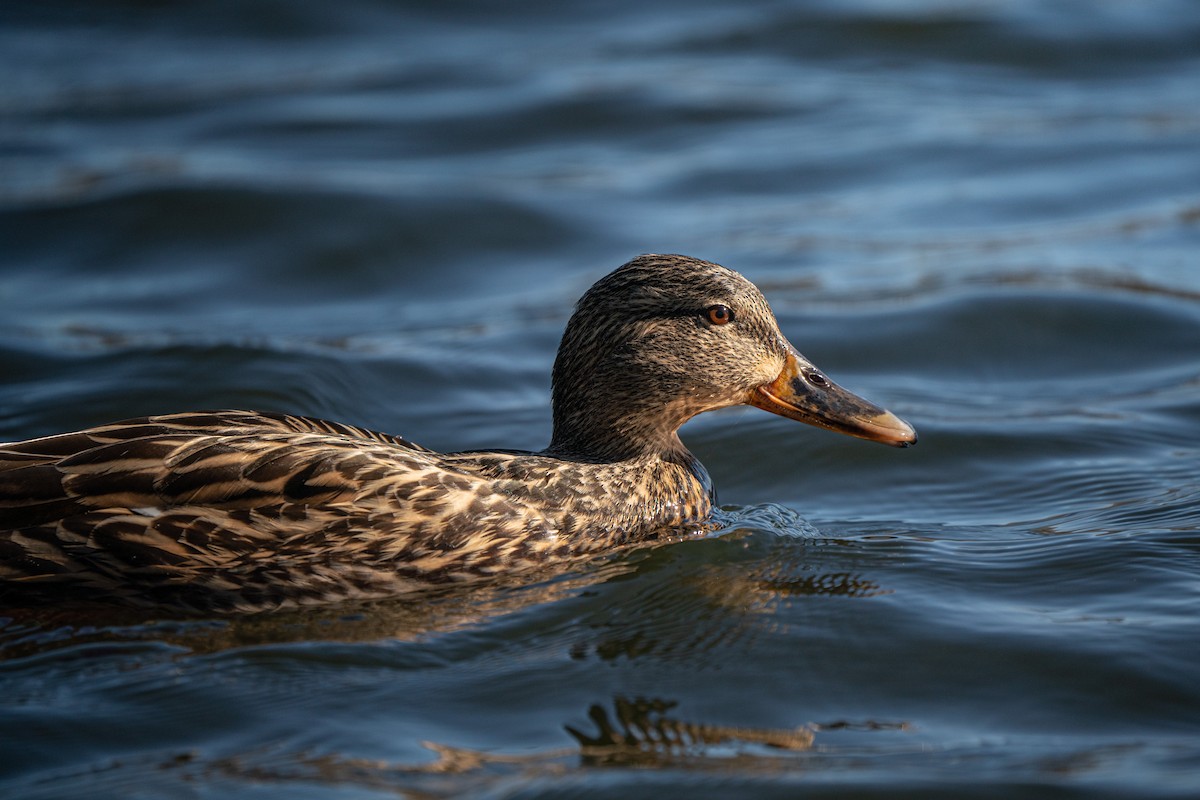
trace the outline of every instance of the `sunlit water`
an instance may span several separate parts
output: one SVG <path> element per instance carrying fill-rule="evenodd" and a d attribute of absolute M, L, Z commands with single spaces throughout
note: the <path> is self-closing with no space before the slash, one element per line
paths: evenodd
<path fill-rule="evenodd" d="M 838 381 L 911 419 L 922 435 L 917 449 L 893 451 L 741 408 L 700 417 L 683 432 L 718 484 L 723 528 L 711 537 L 619 553 L 530 581 L 291 615 L 219 621 L 136 620 L 48 608 L 0 628 L 0 795 L 15 797 L 389 797 L 1196 796 L 1200 790 L 1200 7 L 1190 3 L 935 2 L 442 5 L 352 2 L 163 6 L 33 3 L 0 11 L 0 441 L 149 413 L 216 407 L 265 408 L 322 416 L 402 434 L 436 449 L 543 447 L 549 437 L 548 368 L 572 303 L 592 281 L 638 252 L 684 252 L 740 269 L 764 289 L 791 341 Z"/>

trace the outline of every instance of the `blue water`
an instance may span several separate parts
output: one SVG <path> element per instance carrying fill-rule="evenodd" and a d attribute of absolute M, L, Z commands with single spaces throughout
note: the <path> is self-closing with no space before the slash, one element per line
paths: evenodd
<path fill-rule="evenodd" d="M 549 365 L 573 301 L 597 278 L 639 252 L 682 252 L 739 269 L 763 288 L 791 342 L 842 384 L 892 409 L 920 430 L 920 446 L 900 452 L 809 428 L 747 408 L 701 416 L 682 431 L 717 483 L 725 528 L 710 538 L 620 553 L 536 580 L 346 608 L 235 620 L 126 619 L 46 608 L 33 617 L 0 614 L 0 795 L 14 797 L 622 797 L 1197 797 L 1200 784 L 1200 6 L 1190 2 L 841 2 L 452 4 L 300 1 L 184 5 L 50 2 L 0 7 L 0 440 L 20 439 L 148 413 L 219 407 L 272 409 L 331 418 L 404 435 L 434 449 L 541 448 L 549 440 Z"/>

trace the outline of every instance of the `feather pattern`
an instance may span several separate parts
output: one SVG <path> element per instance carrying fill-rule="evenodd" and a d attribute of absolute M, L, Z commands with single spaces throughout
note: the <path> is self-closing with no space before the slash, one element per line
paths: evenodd
<path fill-rule="evenodd" d="M 708 514 L 708 491 L 687 465 L 647 464 L 661 479 L 636 502 L 642 470 L 632 465 L 589 465 L 585 471 L 557 457 L 510 454 L 437 454 L 397 437 L 305 417 L 232 411 L 146 417 L 74 434 L 0 446 L 0 518 L 11 531 L 0 543 L 0 580 L 10 583 L 81 582 L 105 595 L 201 610 L 245 610 L 400 593 L 428 584 L 470 579 L 631 542 L 648 521 L 656 527 L 678 526 Z M 610 522 L 606 531 L 583 536 L 585 520 L 601 514 Z M 692 499 L 677 507 L 680 491 L 691 488 Z"/>

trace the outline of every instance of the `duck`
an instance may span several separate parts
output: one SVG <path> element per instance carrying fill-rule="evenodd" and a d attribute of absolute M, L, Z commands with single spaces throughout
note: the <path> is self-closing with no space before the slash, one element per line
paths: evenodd
<path fill-rule="evenodd" d="M 0 602 L 86 602 L 204 613 L 246 613 L 409 594 L 431 587 L 516 575 L 634 544 L 698 535 L 710 522 L 716 500 L 710 475 L 679 439 L 679 426 L 702 412 L 744 404 L 818 427 L 901 448 L 917 442 L 915 428 L 892 413 L 837 385 L 787 341 L 762 293 L 739 272 L 682 254 L 647 254 L 635 258 L 598 280 L 580 299 L 569 319 L 552 368 L 552 437 L 543 451 L 485 450 L 439 453 L 404 438 L 337 422 L 285 413 L 224 410 L 149 416 L 0 445 Z"/>

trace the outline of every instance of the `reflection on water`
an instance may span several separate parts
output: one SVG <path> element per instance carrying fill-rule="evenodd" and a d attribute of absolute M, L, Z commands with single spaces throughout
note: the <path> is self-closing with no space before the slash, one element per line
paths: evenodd
<path fill-rule="evenodd" d="M 335 754 L 253 752 L 213 762 L 197 762 L 192 755 L 180 755 L 162 767 L 259 783 L 280 784 L 300 781 L 371 788 L 436 797 L 449 797 L 496 788 L 518 776 L 523 780 L 559 779 L 584 769 L 603 767 L 678 768 L 693 770 L 756 773 L 784 772 L 799 765 L 783 760 L 787 754 L 808 751 L 822 726 L 810 725 L 788 730 L 757 729 L 679 720 L 668 714 L 678 703 L 659 699 L 617 697 L 610 706 L 594 704 L 586 712 L 592 728 L 582 731 L 569 724 L 562 727 L 576 743 L 575 748 L 556 748 L 530 754 L 515 755 L 452 747 L 430 741 L 422 744 L 435 758 L 424 763 L 395 764 L 377 760 L 345 758 Z M 903 730 L 905 726 L 880 722 L 857 726 L 834 722 L 829 728 L 839 730 L 851 727 L 874 731 Z"/>
<path fill-rule="evenodd" d="M 532 581 L 498 581 L 457 588 L 432 589 L 418 596 L 340 604 L 297 611 L 269 612 L 210 620 L 157 620 L 142 609 L 69 607 L 7 608 L 0 620 L 0 659 L 18 659 L 56 648 L 86 646 L 104 642 L 145 641 L 166 642 L 192 653 L 210 653 L 230 649 L 316 640 L 332 642 L 405 642 L 483 625 L 491 619 L 573 596 L 591 584 L 600 583 L 633 569 L 635 565 L 616 562 L 605 565 L 597 562 L 591 570 L 538 581 L 536 574 L 523 576 Z"/>
<path fill-rule="evenodd" d="M 781 731 L 731 727 L 679 721 L 665 715 L 677 702 L 640 698 L 631 700 L 617 696 L 614 702 L 612 720 L 603 706 L 593 704 L 588 711 L 588 716 L 596 731 L 586 733 L 568 725 L 565 730 L 579 742 L 582 756 L 594 762 L 608 762 L 645 763 L 656 758 L 703 753 L 710 746 L 732 743 L 760 744 L 783 750 L 807 750 L 813 743 L 813 733 L 809 728 Z"/>

